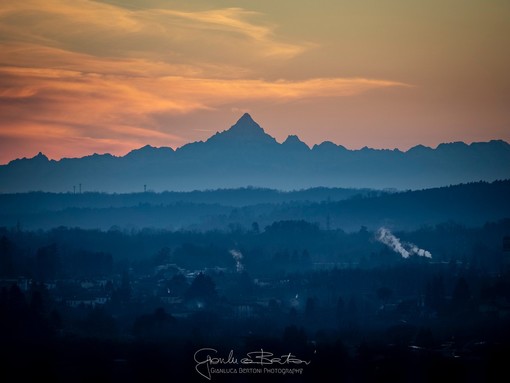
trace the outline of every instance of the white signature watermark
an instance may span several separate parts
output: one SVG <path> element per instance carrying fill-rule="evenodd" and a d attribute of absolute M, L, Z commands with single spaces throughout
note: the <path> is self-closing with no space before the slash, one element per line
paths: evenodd
<path fill-rule="evenodd" d="M 291 353 L 285 354 L 280 356 L 276 356 L 271 352 L 262 350 L 249 352 L 245 356 L 238 358 L 234 355 L 234 351 L 230 350 L 229 354 L 225 356 L 220 356 L 215 348 L 201 348 L 194 353 L 195 368 L 196 372 L 208 380 L 211 380 L 213 374 L 279 374 L 283 375 L 292 374 L 302 374 L 304 369 L 296 366 L 307 366 L 312 362 L 300 359 Z"/>

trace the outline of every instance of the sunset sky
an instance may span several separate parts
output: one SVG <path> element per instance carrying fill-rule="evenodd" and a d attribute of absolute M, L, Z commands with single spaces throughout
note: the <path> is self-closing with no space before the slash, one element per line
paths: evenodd
<path fill-rule="evenodd" d="M 205 139 L 216 132 L 229 128 L 244 112 L 248 112 L 270 134 L 280 141 L 295 133 L 310 146 L 328 140 L 352 149 L 364 147 L 406 149 L 419 143 L 434 147 L 441 142 L 510 139 L 510 0 L 444 0 L 412 1 L 406 0 L 342 1 L 338 0 L 176 1 L 159 0 L 101 1 L 75 0 L 16 1 L 0 0 L 0 164 L 18 157 L 31 157 L 41 151 L 53 159 L 108 152 L 120 156 L 143 145 L 179 147 L 188 142 Z"/>

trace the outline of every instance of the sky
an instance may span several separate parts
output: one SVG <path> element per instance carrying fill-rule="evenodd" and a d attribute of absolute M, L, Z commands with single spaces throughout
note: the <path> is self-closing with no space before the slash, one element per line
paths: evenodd
<path fill-rule="evenodd" d="M 310 146 L 325 141 L 331 141 L 351 149 L 364 147 L 408 149 L 419 144 L 434 147 L 443 142 L 461 141 L 470 142 L 498 139 L 510 140 L 510 4 L 507 0 L 363 0 L 353 1 L 331 0 L 246 0 L 228 1 L 196 0 L 192 2 L 157 0 L 98 1 L 30 0 L 16 1 L 0 0 L 0 164 L 42 152 L 50 158 L 79 157 L 95 153 L 125 154 L 144 145 L 179 147 L 189 142 L 206 139 L 217 131 L 228 129 L 246 111 L 268 132 L 280 142 L 295 133 Z"/>

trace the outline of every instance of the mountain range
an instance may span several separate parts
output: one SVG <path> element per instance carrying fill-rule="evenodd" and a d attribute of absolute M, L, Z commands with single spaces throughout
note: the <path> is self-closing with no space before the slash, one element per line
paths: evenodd
<path fill-rule="evenodd" d="M 434 148 L 418 145 L 407 151 L 363 148 L 359 150 L 351 150 L 328 141 L 310 148 L 295 135 L 290 135 L 284 142 L 279 143 L 269 135 L 246 113 L 229 129 L 215 134 L 207 140 L 187 144 L 175 150 L 167 147 L 156 148 L 148 145 L 120 157 L 109 154 L 95 154 L 79 158 L 64 158 L 60 160 L 49 160 L 42 152 L 32 158 L 15 159 L 6 165 L 0 166 L 0 192 L 5 193 L 33 191 L 66 192 L 79 191 L 124 192 L 143 191 L 146 185 L 148 190 L 160 191 L 167 190 L 180 191 L 246 187 L 266 187 L 283 190 L 291 190 L 322 186 L 328 187 L 387 189 L 421 189 L 477 181 L 491 181 L 510 178 L 510 144 L 501 140 L 466 144 L 462 142 L 444 143 Z"/>

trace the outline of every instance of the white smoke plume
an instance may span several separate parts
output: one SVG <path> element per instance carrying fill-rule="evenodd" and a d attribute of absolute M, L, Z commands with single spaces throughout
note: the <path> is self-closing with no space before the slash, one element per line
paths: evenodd
<path fill-rule="evenodd" d="M 244 269 L 244 267 L 241 261 L 243 257 L 242 253 L 240 251 L 232 249 L 229 252 L 232 256 L 236 263 L 236 271 L 239 273 L 243 271 Z"/>
<path fill-rule="evenodd" d="M 428 258 L 432 258 L 432 256 L 430 252 L 426 250 L 418 248 L 418 247 L 413 244 L 409 244 L 411 247 L 411 253 Z"/>
<path fill-rule="evenodd" d="M 377 232 L 377 240 L 383 243 L 399 254 L 404 258 L 409 258 L 410 254 L 402 245 L 399 239 L 392 234 L 387 228 L 381 227 Z"/>
<path fill-rule="evenodd" d="M 395 236 L 391 233 L 389 229 L 382 227 L 377 231 L 377 240 L 386 245 L 396 252 L 400 254 L 404 258 L 408 258 L 412 255 L 416 255 L 428 258 L 432 258 L 432 255 L 429 251 L 422 249 L 411 243 L 403 243 Z"/>

